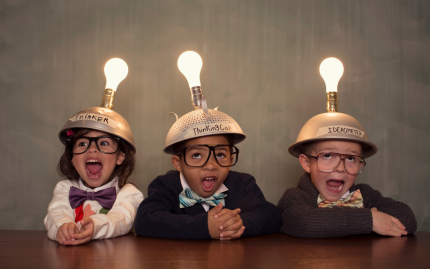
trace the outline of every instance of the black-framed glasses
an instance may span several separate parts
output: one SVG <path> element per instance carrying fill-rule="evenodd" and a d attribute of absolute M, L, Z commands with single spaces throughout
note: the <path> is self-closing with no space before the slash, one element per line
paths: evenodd
<path fill-rule="evenodd" d="M 190 145 L 184 148 L 179 154 L 183 154 L 185 165 L 192 167 L 202 167 L 206 165 L 210 158 L 213 152 L 216 162 L 222 167 L 229 167 L 233 166 L 237 163 L 238 159 L 239 151 L 235 146 L 229 145 L 218 145 L 212 146 L 200 144 L 198 145 Z"/>
<path fill-rule="evenodd" d="M 86 152 L 90 146 L 92 142 L 94 142 L 98 150 L 103 153 L 108 154 L 113 154 L 117 152 L 119 147 L 119 138 L 115 136 L 107 135 L 96 137 L 89 137 L 83 136 L 77 137 L 71 140 L 68 140 L 71 145 L 73 154 L 82 154 Z"/>
<path fill-rule="evenodd" d="M 313 156 L 305 154 L 306 156 L 314 158 L 317 160 L 317 166 L 320 171 L 325 172 L 331 172 L 337 169 L 343 159 L 345 167 L 347 173 L 353 175 L 357 175 L 363 172 L 366 162 L 362 157 L 354 155 L 350 155 L 334 153 L 321 153 L 316 156 Z"/>

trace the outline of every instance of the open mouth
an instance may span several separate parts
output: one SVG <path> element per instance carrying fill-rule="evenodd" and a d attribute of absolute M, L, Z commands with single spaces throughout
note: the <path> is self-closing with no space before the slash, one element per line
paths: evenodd
<path fill-rule="evenodd" d="M 85 164 L 86 171 L 89 178 L 96 179 L 100 177 L 101 175 L 103 166 L 99 160 L 93 159 L 88 159 Z"/>
<path fill-rule="evenodd" d="M 331 193 L 337 194 L 341 192 L 343 188 L 344 184 L 344 181 L 342 180 L 328 180 L 326 183 L 327 190 Z"/>
<path fill-rule="evenodd" d="M 215 185 L 217 178 L 216 176 L 207 176 L 209 177 L 204 177 L 202 180 L 202 189 L 207 192 L 208 192 L 212 191 Z"/>

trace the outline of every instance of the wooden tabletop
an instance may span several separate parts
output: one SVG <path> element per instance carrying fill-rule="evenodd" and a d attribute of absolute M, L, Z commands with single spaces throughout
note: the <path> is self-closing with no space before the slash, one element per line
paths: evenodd
<path fill-rule="evenodd" d="M 48 239 L 45 231 L 8 231 L 2 230 L 0 234 L 0 268 L 135 268 L 271 268 L 361 268 L 430 268 L 430 233 L 421 232 L 398 238 L 373 235 L 358 236 L 324 239 L 307 239 L 291 237 L 280 234 L 261 236 L 230 241 L 204 240 L 183 240 L 136 237 L 132 234 L 112 239 L 96 240 L 82 246 L 64 246 Z"/>

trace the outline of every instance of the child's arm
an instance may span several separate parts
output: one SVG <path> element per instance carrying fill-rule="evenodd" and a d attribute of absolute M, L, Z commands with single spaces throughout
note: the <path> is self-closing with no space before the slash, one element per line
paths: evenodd
<path fill-rule="evenodd" d="M 93 223 L 94 231 L 92 234 L 92 239 L 98 239 L 111 238 L 123 235 L 129 233 L 132 228 L 136 214 L 137 208 L 143 199 L 143 194 L 134 186 L 130 184 L 126 184 L 117 194 L 116 200 L 111 210 L 106 214 L 99 214 L 91 215 L 90 217 Z"/>
<path fill-rule="evenodd" d="M 364 200 L 364 206 L 368 208 L 375 208 L 378 210 L 372 214 L 381 215 L 381 212 L 387 214 L 397 219 L 401 222 L 401 226 L 404 226 L 408 234 L 412 234 L 416 231 L 417 227 L 417 223 L 414 214 L 409 206 L 401 202 L 394 200 L 390 198 L 383 197 L 379 191 L 375 190 L 366 184 L 360 184 L 356 186 L 361 190 Z"/>
<path fill-rule="evenodd" d="M 148 196 L 141 204 L 138 209 L 135 224 L 135 231 L 138 235 L 165 238 L 192 239 L 212 239 L 208 229 L 208 213 L 206 212 L 192 216 L 183 214 L 177 216 L 176 211 L 179 207 L 179 192 L 177 193 L 171 185 L 176 182 L 169 177 L 165 178 L 158 177 L 148 186 Z"/>
<path fill-rule="evenodd" d="M 370 208 L 344 208 L 340 207 L 328 208 L 321 208 L 317 207 L 317 197 L 315 199 L 303 191 L 297 188 L 293 188 L 285 191 L 277 206 L 281 212 L 283 224 L 282 222 L 281 232 L 285 234 L 299 237 L 314 238 L 323 238 L 343 236 L 358 234 L 368 234 L 372 232 L 373 224 L 372 214 Z"/>
<path fill-rule="evenodd" d="M 73 210 L 70 205 L 69 198 L 69 190 L 72 185 L 69 180 L 63 180 L 58 182 L 54 190 L 53 198 L 48 207 L 48 213 L 44 220 L 45 227 L 48 231 L 48 237 L 52 240 L 57 240 L 57 233 L 60 227 L 68 223 L 72 223 L 76 225 L 74 221 L 75 215 Z"/>
<path fill-rule="evenodd" d="M 242 237 L 253 236 L 267 234 L 278 233 L 281 226 L 281 217 L 279 211 L 276 206 L 266 200 L 264 196 L 253 177 L 247 174 L 240 174 L 243 179 L 243 195 L 240 208 L 241 208 L 240 216 L 246 229 L 244 231 Z"/>

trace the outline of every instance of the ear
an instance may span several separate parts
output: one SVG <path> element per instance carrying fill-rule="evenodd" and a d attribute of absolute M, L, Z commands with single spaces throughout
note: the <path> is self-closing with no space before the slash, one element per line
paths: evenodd
<path fill-rule="evenodd" d="M 181 160 L 180 156 L 176 155 L 173 155 L 171 159 L 171 161 L 173 165 L 178 172 L 181 172 Z"/>
<path fill-rule="evenodd" d="M 117 156 L 116 164 L 119 165 L 121 165 L 123 162 L 125 158 L 125 154 L 123 152 L 119 152 L 119 154 Z"/>
<path fill-rule="evenodd" d="M 307 156 L 303 154 L 300 154 L 299 159 L 300 163 L 304 170 L 308 173 L 310 173 L 310 164 L 309 160 Z"/>

